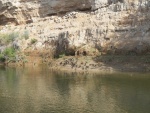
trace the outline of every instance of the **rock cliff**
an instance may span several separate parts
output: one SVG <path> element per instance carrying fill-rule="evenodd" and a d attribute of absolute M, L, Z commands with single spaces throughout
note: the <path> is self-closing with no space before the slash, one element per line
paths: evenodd
<path fill-rule="evenodd" d="M 65 14 L 66 12 L 73 11 L 82 11 L 94 9 L 94 4 L 93 0 L 57 0 L 2 0 L 0 1 L 1 19 L 1 24 L 6 24 L 4 23 L 12 22 L 16 24 L 27 23 L 33 22 L 36 21 L 36 18 L 41 17 L 52 16 L 50 15 Z"/>
<path fill-rule="evenodd" d="M 55 55 L 63 54 L 64 53 L 70 55 L 78 54 L 82 54 L 85 52 L 90 55 L 95 53 L 97 50 L 101 53 L 122 54 L 144 54 L 149 53 L 150 47 L 150 2 L 147 0 L 0 0 L 0 20 L 1 28 L 0 33 L 19 32 L 18 38 L 13 41 L 17 42 L 21 46 L 22 50 L 26 50 L 26 48 L 32 48 L 32 50 L 39 49 L 47 50 L 51 50 L 55 51 Z M 20 40 L 25 33 L 29 33 L 29 39 L 24 39 Z M 37 39 L 36 43 L 31 45 L 31 39 Z"/>

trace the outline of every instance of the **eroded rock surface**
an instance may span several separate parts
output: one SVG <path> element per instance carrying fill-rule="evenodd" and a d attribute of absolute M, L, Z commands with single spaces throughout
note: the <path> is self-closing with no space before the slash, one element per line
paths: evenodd
<path fill-rule="evenodd" d="M 0 19 L 1 25 L 6 25 L 1 27 L 1 33 L 16 32 L 20 33 L 19 38 L 26 32 L 30 33 L 29 34 L 29 39 L 18 40 L 19 45 L 22 45 L 22 50 L 25 50 L 27 48 L 31 48 L 31 50 L 39 49 L 55 51 L 53 52 L 57 55 L 66 53 L 71 54 L 78 51 L 85 51 L 81 48 L 85 48 L 87 54 L 92 54 L 98 51 L 102 53 L 121 54 L 142 54 L 149 53 L 150 47 L 150 39 L 149 41 L 150 33 L 150 2 L 147 0 L 91 0 L 29 0 L 0 0 Z M 31 45 L 31 39 L 35 38 L 37 42 Z M 11 25 L 13 23 L 16 25 Z M 95 48 L 95 50 L 92 49 Z"/>
<path fill-rule="evenodd" d="M 0 16 L 1 22 L 0 24 L 5 24 L 10 22 L 12 23 L 19 24 L 26 23 L 30 23 L 36 21 L 36 19 L 40 17 L 44 17 L 54 15 L 61 15 L 67 13 L 65 12 L 76 11 L 85 11 L 90 10 L 96 8 L 95 1 L 93 0 L 0 0 Z"/>

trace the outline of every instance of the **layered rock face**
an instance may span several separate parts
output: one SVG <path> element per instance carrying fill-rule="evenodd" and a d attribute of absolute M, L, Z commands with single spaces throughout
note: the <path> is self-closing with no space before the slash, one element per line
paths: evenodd
<path fill-rule="evenodd" d="M 1 24 L 4 24 L 8 22 L 12 22 L 16 24 L 27 23 L 29 23 L 37 20 L 35 19 L 39 17 L 43 17 L 60 14 L 65 14 L 66 12 L 78 10 L 91 10 L 93 6 L 94 9 L 94 4 L 93 0 L 0 0 L 0 7 L 1 15 L 0 13 L 1 20 Z"/>
<path fill-rule="evenodd" d="M 107 6 L 107 5 L 118 2 L 120 0 L 0 0 L 0 24 L 12 23 L 16 24 L 29 23 L 36 21 L 37 18 L 40 17 L 44 17 L 54 15 L 62 15 L 67 13 L 65 12 L 76 11 L 86 11 L 98 9 L 98 8 Z M 121 1 L 122 3 L 122 0 Z"/>
<path fill-rule="evenodd" d="M 19 26 L 8 25 L 10 26 L 3 26 L 0 32 L 2 33 L 7 32 L 18 32 L 22 33 L 28 31 L 31 38 L 34 38 L 38 40 L 33 46 L 32 44 L 32 49 L 53 49 L 57 55 L 65 53 L 72 54 L 78 51 L 81 52 L 86 51 L 87 53 L 91 50 L 94 54 L 95 52 L 93 48 L 101 52 L 116 54 L 144 54 L 149 52 L 150 48 L 150 39 L 149 41 L 150 33 L 150 2 L 147 0 L 15 0 L 11 1 L 5 0 L 0 0 L 0 20 L 1 24 L 11 24 L 13 23 Z M 27 47 L 31 40 L 23 41 L 24 49 Z M 23 42 L 19 41 L 20 45 Z"/>

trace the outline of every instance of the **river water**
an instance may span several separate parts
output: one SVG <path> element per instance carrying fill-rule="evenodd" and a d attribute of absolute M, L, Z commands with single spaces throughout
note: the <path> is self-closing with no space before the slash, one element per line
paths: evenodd
<path fill-rule="evenodd" d="M 138 73 L 124 73 L 106 74 L 102 73 L 98 74 L 83 74 L 71 73 L 69 74 L 61 72 L 53 72 L 49 70 L 44 68 L 37 69 L 31 68 L 25 69 L 7 68 L 1 67 L 0 70 L 0 113 L 150 113 L 150 74 Z"/>

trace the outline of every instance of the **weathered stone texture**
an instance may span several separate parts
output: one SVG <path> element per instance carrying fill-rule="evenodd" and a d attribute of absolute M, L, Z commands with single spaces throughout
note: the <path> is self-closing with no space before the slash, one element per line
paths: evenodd
<path fill-rule="evenodd" d="M 67 12 L 73 11 L 76 10 L 82 10 L 80 11 L 87 10 L 91 10 L 93 6 L 90 0 L 0 0 L 0 19 L 1 23 L 0 24 L 5 24 L 11 22 L 17 24 L 26 23 L 30 23 L 35 20 L 35 19 L 39 17 L 43 17 L 60 14 L 64 14 Z"/>
<path fill-rule="evenodd" d="M 148 53 L 150 49 L 150 39 L 149 41 L 150 33 L 150 2 L 147 0 L 0 0 L 0 25 L 12 24 L 19 25 L 17 26 L 3 26 L 0 32 L 16 31 L 23 32 L 26 30 L 30 32 L 30 37 L 35 37 L 39 42 L 35 44 L 35 48 L 40 49 L 38 48 L 51 49 L 55 49 L 57 54 L 66 52 L 71 49 L 82 50 L 81 47 L 88 47 L 95 48 L 102 52 L 107 52 L 119 54 L 133 54 Z M 24 49 L 28 45 L 24 44 Z M 29 39 L 26 43 L 29 43 Z"/>

